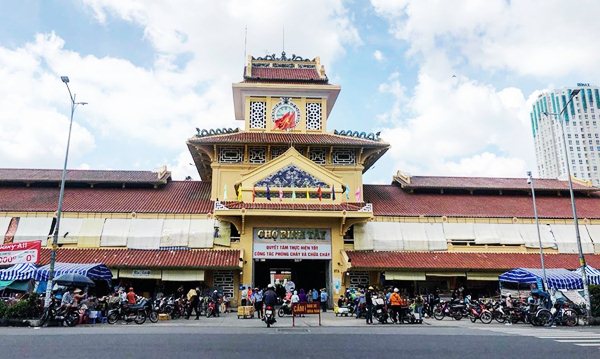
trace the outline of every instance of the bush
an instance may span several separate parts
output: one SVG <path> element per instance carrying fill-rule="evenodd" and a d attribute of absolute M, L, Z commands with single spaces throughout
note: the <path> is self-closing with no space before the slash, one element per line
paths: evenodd
<path fill-rule="evenodd" d="M 0 319 L 3 319 L 5 316 L 6 311 L 8 306 L 3 300 L 0 300 Z"/>
<path fill-rule="evenodd" d="M 593 285 L 589 287 L 589 289 L 591 300 L 591 315 L 594 317 L 600 317 L 600 286 L 598 285 Z"/>
<path fill-rule="evenodd" d="M 6 319 L 30 319 L 39 318 L 41 314 L 41 309 L 39 301 L 37 295 L 32 294 L 25 297 L 13 304 L 5 307 L 3 315 L 0 315 L 0 317 L 4 317 Z M 1 308 L 0 311 L 1 314 Z"/>

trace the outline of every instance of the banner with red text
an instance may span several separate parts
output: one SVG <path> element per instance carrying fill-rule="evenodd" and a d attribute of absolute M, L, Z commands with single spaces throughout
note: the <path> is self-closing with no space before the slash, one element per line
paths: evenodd
<path fill-rule="evenodd" d="M 30 241 L 26 242 L 22 242 L 0 245 L 0 266 L 9 266 L 22 263 L 29 263 L 36 264 L 38 261 L 41 248 L 41 241 Z"/>
<path fill-rule="evenodd" d="M 331 259 L 331 232 L 329 228 L 254 228 L 253 253 L 253 258 L 258 259 Z"/>

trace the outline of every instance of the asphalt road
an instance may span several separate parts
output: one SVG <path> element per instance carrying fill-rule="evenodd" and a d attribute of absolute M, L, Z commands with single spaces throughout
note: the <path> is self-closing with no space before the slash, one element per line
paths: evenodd
<path fill-rule="evenodd" d="M 115 325 L 115 326 L 62 328 L 0 328 L 0 358 L 166 358 L 338 358 L 371 358 L 380 357 L 433 358 L 484 358 L 488 359 L 517 357 L 536 358 L 600 358 L 600 348 L 579 346 L 569 342 L 560 342 L 556 340 L 466 328 L 446 327 L 405 327 L 379 326 L 367 327 L 254 328 L 200 327 Z"/>

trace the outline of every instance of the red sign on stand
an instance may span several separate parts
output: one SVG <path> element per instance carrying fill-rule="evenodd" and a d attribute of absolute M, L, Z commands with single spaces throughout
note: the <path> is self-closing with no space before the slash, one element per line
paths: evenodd
<path fill-rule="evenodd" d="M 0 265 L 11 265 L 25 263 L 29 263 L 36 264 L 38 261 L 41 248 L 41 241 L 29 241 L 27 242 L 22 242 L 0 245 Z"/>
<path fill-rule="evenodd" d="M 293 321 L 293 326 L 295 326 L 295 319 L 296 315 L 319 315 L 319 326 L 321 326 L 321 312 L 320 303 L 296 303 L 292 305 Z"/>

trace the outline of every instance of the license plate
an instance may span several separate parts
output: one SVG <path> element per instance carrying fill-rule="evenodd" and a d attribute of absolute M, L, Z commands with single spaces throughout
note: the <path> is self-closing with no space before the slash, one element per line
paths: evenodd
<path fill-rule="evenodd" d="M 265 314 L 270 316 L 272 313 L 272 311 L 271 310 L 267 310 L 266 312 L 267 313 Z"/>

